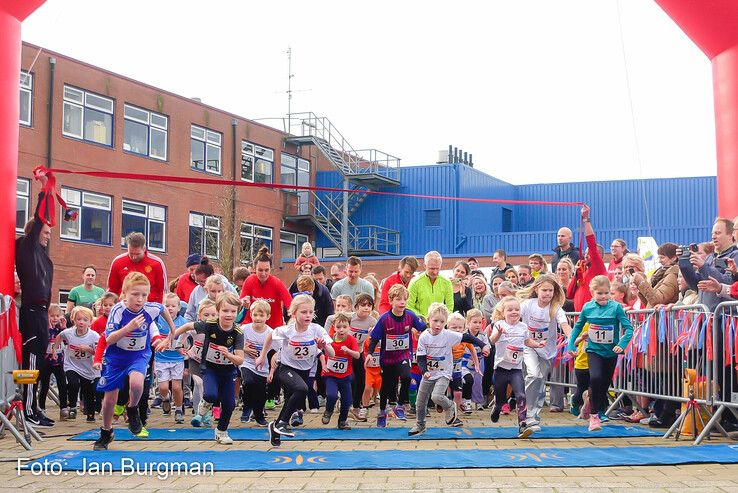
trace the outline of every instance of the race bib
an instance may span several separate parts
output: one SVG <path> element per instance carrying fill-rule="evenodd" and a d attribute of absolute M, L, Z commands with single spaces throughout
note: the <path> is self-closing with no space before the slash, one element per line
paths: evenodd
<path fill-rule="evenodd" d="M 516 365 L 522 361 L 523 347 L 508 345 L 505 350 L 504 361 Z"/>
<path fill-rule="evenodd" d="M 219 350 L 214 348 L 211 345 L 208 349 L 206 356 L 206 361 L 214 364 L 223 365 L 232 365 L 232 362 L 224 355 L 224 351 Z"/>
<path fill-rule="evenodd" d="M 456 373 L 460 373 L 462 369 L 462 365 L 463 359 L 459 358 L 461 359 L 454 360 L 453 363 L 452 372 L 456 374 Z"/>
<path fill-rule="evenodd" d="M 192 346 L 188 352 L 188 355 L 196 361 L 200 362 L 202 357 L 203 341 L 198 340 L 194 340 Z"/>
<path fill-rule="evenodd" d="M 352 334 L 355 338 L 360 346 L 367 338 L 369 333 L 369 329 L 361 329 L 353 327 L 349 327 Z"/>
<path fill-rule="evenodd" d="M 121 338 L 117 343 L 117 346 L 124 350 L 131 351 L 139 351 L 143 350 L 146 346 L 148 335 L 134 337 L 130 336 Z"/>
<path fill-rule="evenodd" d="M 314 356 L 316 354 L 317 346 L 314 340 L 302 342 L 300 342 L 289 340 L 289 349 L 293 358 L 293 359 L 302 361 L 307 360 Z"/>
<path fill-rule="evenodd" d="M 326 366 L 326 370 L 338 374 L 342 374 L 348 372 L 348 358 L 336 357 L 332 357 L 327 360 Z"/>
<path fill-rule="evenodd" d="M 406 350 L 410 348 L 410 333 L 399 335 L 386 334 L 385 349 L 387 351 L 401 351 Z"/>
<path fill-rule="evenodd" d="M 250 348 L 256 351 L 257 351 L 260 355 L 263 349 L 263 346 L 251 341 L 247 341 L 248 344 Z"/>
<path fill-rule="evenodd" d="M 52 340 L 48 345 L 46 350 L 46 354 L 51 354 L 53 353 L 53 349 L 54 343 Z M 57 349 L 56 354 L 60 354 L 63 350 L 63 348 L 61 346 Z"/>
<path fill-rule="evenodd" d="M 538 328 L 534 328 L 529 326 L 528 328 L 529 334 L 529 338 L 535 341 L 542 341 L 547 339 L 548 334 L 548 327 Z"/>
<path fill-rule="evenodd" d="M 74 359 L 79 360 L 86 360 L 92 358 L 92 354 L 80 349 L 78 346 L 73 345 L 69 345 L 68 348 L 70 352 L 69 356 Z"/>
<path fill-rule="evenodd" d="M 366 367 L 375 368 L 380 366 L 380 352 L 379 348 L 376 348 L 374 352 L 371 356 L 369 360 L 370 361 L 366 363 Z"/>
<path fill-rule="evenodd" d="M 427 356 L 427 367 L 428 371 L 434 372 L 442 372 L 446 371 L 447 365 L 446 367 L 447 361 L 444 356 L 432 357 L 434 356 Z"/>
<path fill-rule="evenodd" d="M 602 344 L 612 344 L 614 341 L 614 326 L 610 325 L 606 326 L 591 324 L 591 322 L 588 331 L 590 341 L 595 343 Z"/>

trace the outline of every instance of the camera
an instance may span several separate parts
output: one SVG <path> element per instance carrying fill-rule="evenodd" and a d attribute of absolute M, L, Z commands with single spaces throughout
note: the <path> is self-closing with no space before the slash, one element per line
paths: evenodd
<path fill-rule="evenodd" d="M 698 244 L 694 243 L 691 243 L 689 246 L 689 250 L 692 252 L 698 252 L 699 249 Z"/>
<path fill-rule="evenodd" d="M 630 276 L 633 276 L 635 272 L 634 268 L 632 267 L 630 267 L 626 269 L 626 270 Z"/>

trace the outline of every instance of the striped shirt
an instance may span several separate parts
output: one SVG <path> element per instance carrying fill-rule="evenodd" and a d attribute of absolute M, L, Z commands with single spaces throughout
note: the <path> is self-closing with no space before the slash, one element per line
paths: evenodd
<path fill-rule="evenodd" d="M 368 353 L 372 353 L 377 344 L 380 344 L 380 366 L 386 366 L 412 360 L 412 338 L 411 329 L 414 328 L 419 331 L 425 330 L 426 326 L 411 310 L 406 309 L 401 317 L 394 315 L 391 310 L 380 317 L 370 335 L 371 339 Z"/>

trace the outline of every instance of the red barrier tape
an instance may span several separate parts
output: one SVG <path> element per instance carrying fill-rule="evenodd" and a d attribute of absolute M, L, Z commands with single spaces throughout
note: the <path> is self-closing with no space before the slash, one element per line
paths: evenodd
<path fill-rule="evenodd" d="M 256 183 L 241 181 L 210 178 L 173 176 L 102 171 L 75 171 L 56 168 L 50 169 L 42 167 L 37 167 L 49 176 L 53 173 L 58 173 L 120 179 L 168 182 L 203 184 L 225 186 L 236 186 L 256 188 L 279 189 L 294 191 L 314 191 L 360 193 L 364 193 L 372 195 L 380 195 L 465 202 L 542 205 L 561 206 L 574 206 L 581 207 L 587 204 L 580 202 L 544 201 L 511 200 L 507 199 L 491 199 L 460 197 L 454 197 L 403 193 L 369 190 L 348 190 L 340 188 L 290 185 L 270 183 Z"/>

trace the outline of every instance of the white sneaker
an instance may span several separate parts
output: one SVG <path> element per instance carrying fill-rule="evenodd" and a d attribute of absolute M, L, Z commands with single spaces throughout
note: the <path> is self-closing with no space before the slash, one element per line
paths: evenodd
<path fill-rule="evenodd" d="M 215 439 L 217 443 L 224 445 L 231 445 L 234 443 L 230 436 L 229 436 L 227 431 L 221 431 L 217 429 L 215 431 Z"/>
<path fill-rule="evenodd" d="M 207 416 L 213 408 L 213 404 L 207 402 L 203 399 L 201 399 L 197 410 L 197 414 L 203 417 Z"/>

